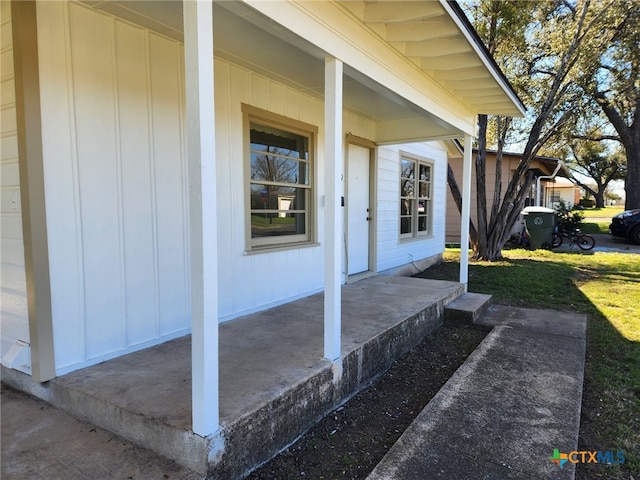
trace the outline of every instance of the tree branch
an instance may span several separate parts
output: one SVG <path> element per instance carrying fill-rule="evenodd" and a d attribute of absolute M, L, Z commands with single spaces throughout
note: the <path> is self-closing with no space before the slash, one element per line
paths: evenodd
<path fill-rule="evenodd" d="M 571 138 L 574 139 L 591 141 L 598 142 L 606 140 L 611 140 L 621 142 L 620 136 L 612 135 L 572 135 Z"/>

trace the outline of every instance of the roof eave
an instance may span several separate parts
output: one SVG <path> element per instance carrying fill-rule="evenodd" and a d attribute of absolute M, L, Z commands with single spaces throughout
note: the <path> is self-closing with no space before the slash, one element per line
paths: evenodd
<path fill-rule="evenodd" d="M 498 84 L 509 98 L 514 107 L 515 111 L 519 112 L 520 116 L 524 117 L 526 113 L 526 108 L 506 77 L 488 50 L 486 46 L 466 16 L 463 10 L 455 0 L 439 0 L 441 4 L 455 22 L 487 69 Z M 494 112 L 480 112 L 478 113 L 495 114 Z M 514 117 L 519 115 L 510 115 Z"/>

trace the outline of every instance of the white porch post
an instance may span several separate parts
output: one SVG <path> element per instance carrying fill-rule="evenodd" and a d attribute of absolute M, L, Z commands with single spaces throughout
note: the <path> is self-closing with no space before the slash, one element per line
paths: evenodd
<path fill-rule="evenodd" d="M 341 244 L 343 221 L 343 215 L 341 203 L 341 186 L 343 167 L 342 110 L 343 66 L 341 61 L 328 56 L 325 61 L 325 231 L 324 239 L 325 253 L 324 323 L 324 357 L 329 360 L 335 360 L 341 356 L 341 287 L 342 263 Z"/>
<path fill-rule="evenodd" d="M 14 56 L 16 120 L 17 126 L 20 192 L 22 208 L 22 221 L 29 332 L 32 378 L 35 382 L 44 382 L 56 377 L 52 303 L 48 235 L 46 219 L 45 174 L 42 138 L 36 9 L 36 2 L 11 2 L 12 31 Z"/>
<path fill-rule="evenodd" d="M 190 213 L 190 260 L 191 282 L 192 348 L 192 409 L 193 432 L 204 437 L 211 434 L 219 428 L 218 341 L 218 288 L 216 192 L 213 54 L 213 13 L 211 0 L 184 0 L 183 5 L 187 134 L 187 143 Z"/>
<path fill-rule="evenodd" d="M 469 234 L 470 208 L 471 186 L 472 156 L 472 137 L 469 135 L 465 135 L 464 143 L 463 166 L 462 191 L 461 231 L 461 236 L 460 243 L 461 247 L 460 262 L 460 283 L 464 284 L 466 291 L 468 282 L 468 256 Z"/>

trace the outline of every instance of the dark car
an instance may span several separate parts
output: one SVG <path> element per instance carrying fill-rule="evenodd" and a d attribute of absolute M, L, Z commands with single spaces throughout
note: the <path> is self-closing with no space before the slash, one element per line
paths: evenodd
<path fill-rule="evenodd" d="M 610 231 L 613 236 L 627 238 L 636 244 L 640 244 L 640 209 L 634 209 L 625 211 L 613 217 L 612 222 L 609 227 Z"/>

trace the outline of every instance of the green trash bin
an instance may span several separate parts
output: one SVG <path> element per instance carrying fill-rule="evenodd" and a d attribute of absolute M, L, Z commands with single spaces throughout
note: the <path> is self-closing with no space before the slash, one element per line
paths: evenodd
<path fill-rule="evenodd" d="M 526 229 L 530 239 L 530 246 L 532 249 L 547 248 L 551 248 L 553 240 L 553 235 L 555 227 L 555 210 L 544 207 L 535 207 L 531 206 L 524 209 L 521 213 L 523 215 Z"/>

